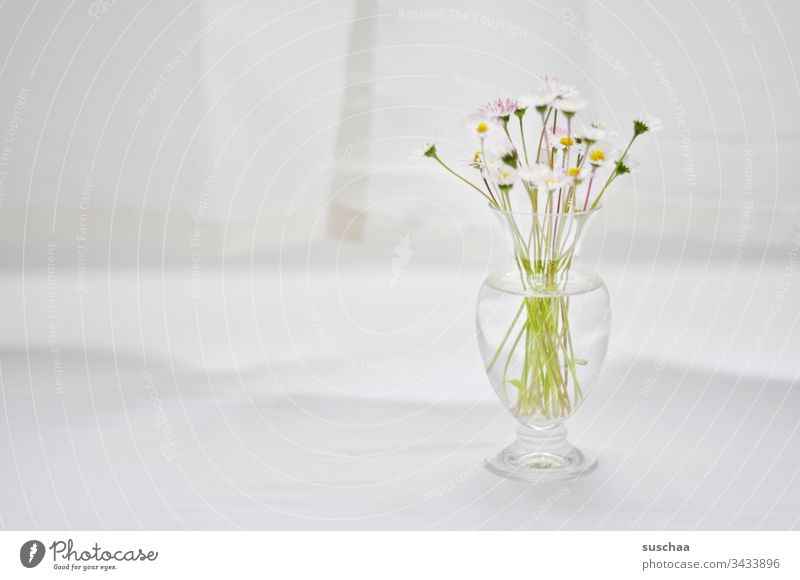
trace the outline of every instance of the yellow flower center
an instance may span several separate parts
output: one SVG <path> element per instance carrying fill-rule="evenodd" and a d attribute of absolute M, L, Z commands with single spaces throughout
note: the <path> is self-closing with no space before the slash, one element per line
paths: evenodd
<path fill-rule="evenodd" d="M 597 162 L 601 162 L 605 160 L 605 154 L 602 150 L 598 149 L 594 149 L 590 154 L 590 159 L 593 161 Z"/>
<path fill-rule="evenodd" d="M 559 140 L 561 144 L 567 147 L 571 146 L 574 144 L 574 140 L 569 137 L 563 137 Z"/>
<path fill-rule="evenodd" d="M 568 175 L 572 177 L 578 176 L 581 170 L 577 167 L 573 167 L 568 170 Z"/>
<path fill-rule="evenodd" d="M 476 129 L 478 133 L 485 133 L 489 131 L 489 127 L 487 123 L 483 122 L 481 122 L 477 125 Z"/>

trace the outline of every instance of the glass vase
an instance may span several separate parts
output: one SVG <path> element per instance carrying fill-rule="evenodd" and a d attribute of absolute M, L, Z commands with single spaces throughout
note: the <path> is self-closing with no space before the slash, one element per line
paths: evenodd
<path fill-rule="evenodd" d="M 488 377 L 499 398 L 519 424 L 514 442 L 486 460 L 488 469 L 501 476 L 528 481 L 571 479 L 589 473 L 598 462 L 592 454 L 574 447 L 567 440 L 565 422 L 573 415 L 594 385 L 607 351 L 610 325 L 610 302 L 606 286 L 597 274 L 582 268 L 576 252 L 589 220 L 599 210 L 552 213 L 524 213 L 492 208 L 510 241 L 509 249 L 483 282 L 477 304 L 477 326 L 480 348 Z"/>

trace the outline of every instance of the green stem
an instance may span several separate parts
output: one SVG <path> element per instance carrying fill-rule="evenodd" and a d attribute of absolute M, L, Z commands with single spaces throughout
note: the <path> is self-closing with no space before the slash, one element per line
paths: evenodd
<path fill-rule="evenodd" d="M 543 111 L 541 114 L 542 120 L 542 129 L 540 134 L 538 146 L 537 151 L 536 161 L 537 165 L 540 161 L 540 158 L 543 139 L 546 147 L 549 152 L 549 141 L 546 134 L 547 124 L 550 115 L 553 109 L 548 109 L 546 115 Z"/>
<path fill-rule="evenodd" d="M 624 151 L 615 164 L 615 167 L 608 179 L 601 189 L 601 190 L 591 207 L 593 209 L 597 208 L 604 193 L 608 187 L 614 180 L 617 176 L 617 163 L 623 162 L 633 143 L 638 136 L 635 132 Z"/>
<path fill-rule="evenodd" d="M 436 155 L 433 155 L 433 159 L 435 160 L 450 173 L 469 186 L 478 192 L 492 204 L 496 206 L 497 204 L 494 200 L 476 185 L 453 170 Z"/>
<path fill-rule="evenodd" d="M 529 165 L 525 136 L 523 124 L 523 116 L 518 116 L 521 139 L 523 150 L 526 167 Z"/>
<path fill-rule="evenodd" d="M 487 372 L 490 371 L 496 362 L 511 333 L 513 330 L 524 308 L 524 302 L 517 311 L 511 324 L 506 332 L 504 337 L 496 351 L 493 357 L 487 366 Z"/>

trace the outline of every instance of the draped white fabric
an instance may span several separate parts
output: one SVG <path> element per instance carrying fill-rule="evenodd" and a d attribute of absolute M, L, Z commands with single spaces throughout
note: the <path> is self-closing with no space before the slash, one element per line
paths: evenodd
<path fill-rule="evenodd" d="M 56 342 L 43 305 L 48 300 L 47 274 L 0 278 L 0 295 L 7 304 L 26 292 L 28 307 L 8 314 L 0 333 L 0 429 L 9 435 L 0 438 L 0 511 L 3 526 L 12 529 L 140 529 L 797 529 L 800 501 L 797 365 L 799 295 L 796 291 L 781 302 L 781 315 L 766 331 L 760 327 L 771 305 L 754 305 L 740 316 L 731 316 L 731 305 L 746 303 L 749 294 L 771 297 L 784 278 L 783 269 L 742 269 L 728 299 L 718 299 L 726 273 L 697 266 L 679 272 L 605 268 L 604 274 L 614 300 L 614 328 L 606 371 L 568 427 L 572 441 L 600 455 L 598 471 L 579 481 L 532 486 L 498 478 L 482 468 L 482 458 L 508 440 L 515 423 L 488 386 L 474 339 L 472 292 L 480 279 L 480 271 L 410 267 L 391 294 L 375 300 L 376 284 L 387 279 L 372 267 L 346 271 L 317 268 L 310 289 L 305 271 L 283 271 L 277 293 L 273 273 L 230 272 L 202 278 L 200 300 L 187 300 L 192 281 L 155 272 L 91 278 L 85 291 L 59 290 Z"/>

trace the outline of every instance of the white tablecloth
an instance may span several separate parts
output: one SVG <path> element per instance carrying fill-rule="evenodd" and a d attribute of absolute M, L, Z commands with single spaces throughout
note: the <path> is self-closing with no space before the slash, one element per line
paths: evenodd
<path fill-rule="evenodd" d="M 387 291 L 388 267 L 290 269 L 284 266 L 257 271 L 192 272 L 88 272 L 84 289 L 76 289 L 74 272 L 35 271 L 0 275 L 4 320 L 0 334 L 0 526 L 10 529 L 229 529 L 787 529 L 800 527 L 800 389 L 796 389 L 800 298 L 784 266 L 708 270 L 701 265 L 653 271 L 644 265 L 603 271 L 614 300 L 614 326 L 609 362 L 598 384 L 569 425 L 572 441 L 600 455 L 598 471 L 575 482 L 532 485 L 500 479 L 482 469 L 482 457 L 507 440 L 515 425 L 486 383 L 474 339 L 474 300 L 482 272 L 447 268 L 411 268 Z"/>

